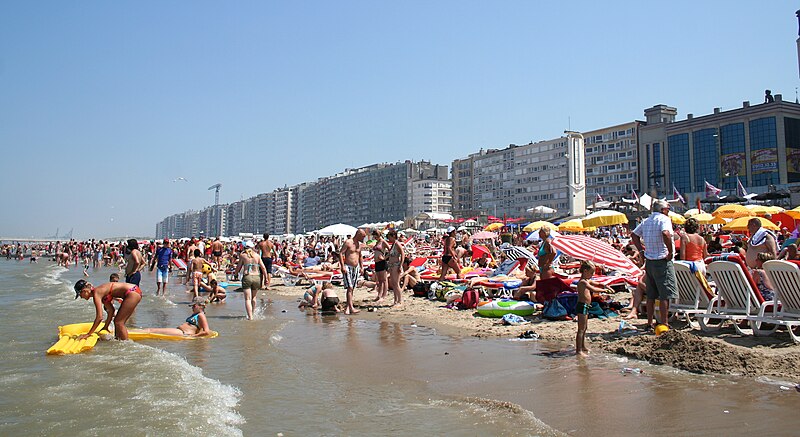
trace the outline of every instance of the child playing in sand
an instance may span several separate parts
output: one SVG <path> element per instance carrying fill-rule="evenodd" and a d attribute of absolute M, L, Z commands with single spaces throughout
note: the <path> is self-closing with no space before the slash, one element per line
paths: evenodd
<path fill-rule="evenodd" d="M 216 279 L 212 279 L 208 281 L 208 285 L 202 282 L 199 284 L 202 289 L 209 292 L 209 295 L 206 301 L 209 303 L 222 303 L 226 298 L 226 289 L 219 285 Z"/>
<path fill-rule="evenodd" d="M 320 286 L 315 282 L 304 294 L 304 296 L 299 305 L 300 308 L 310 307 L 315 309 L 321 306 L 321 311 L 334 311 L 339 312 L 338 304 L 339 300 L 332 283 L 326 281 Z"/>

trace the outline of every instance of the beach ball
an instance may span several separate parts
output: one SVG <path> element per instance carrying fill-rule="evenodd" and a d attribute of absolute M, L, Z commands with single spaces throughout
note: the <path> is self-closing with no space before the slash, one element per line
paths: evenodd
<path fill-rule="evenodd" d="M 658 336 L 668 331 L 669 331 L 670 328 L 666 325 L 662 324 L 658 324 L 655 328 L 655 335 Z"/>
<path fill-rule="evenodd" d="M 204 264 L 202 270 L 203 273 L 206 274 L 211 273 L 212 269 L 210 265 L 208 264 Z"/>

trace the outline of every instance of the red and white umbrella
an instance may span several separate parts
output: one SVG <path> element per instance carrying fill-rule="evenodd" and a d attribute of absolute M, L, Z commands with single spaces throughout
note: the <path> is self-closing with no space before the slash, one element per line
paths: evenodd
<path fill-rule="evenodd" d="M 574 258 L 582 260 L 588 260 L 629 275 L 637 275 L 641 274 L 641 270 L 629 259 L 620 251 L 608 244 L 600 240 L 590 237 L 582 235 L 559 235 L 551 241 L 552 246 L 564 253 Z"/>

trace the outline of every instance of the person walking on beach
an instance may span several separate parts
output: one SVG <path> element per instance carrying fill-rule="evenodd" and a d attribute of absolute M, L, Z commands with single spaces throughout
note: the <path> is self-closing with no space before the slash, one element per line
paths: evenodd
<path fill-rule="evenodd" d="M 125 258 L 126 263 L 125 266 L 125 282 L 139 286 L 141 279 L 141 275 L 140 270 L 146 265 L 136 239 L 129 239 L 127 242 L 127 248 Z"/>
<path fill-rule="evenodd" d="M 76 293 L 75 299 L 81 297 L 86 300 L 92 298 L 96 309 L 96 317 L 90 330 L 85 334 L 80 336 L 79 340 L 87 338 L 96 331 L 103 319 L 103 309 L 108 314 L 102 329 L 107 330 L 112 319 L 114 320 L 115 337 L 120 340 L 128 340 L 128 333 L 125 324 L 142 298 L 142 293 L 137 284 L 118 282 L 109 282 L 94 288 L 88 281 L 81 279 L 73 286 Z M 112 303 L 115 297 L 123 300 L 117 312 Z"/>
<path fill-rule="evenodd" d="M 455 227 L 451 226 L 446 230 L 446 235 L 443 239 L 443 252 L 441 258 L 441 265 L 440 267 L 441 271 L 439 281 L 444 281 L 450 269 L 452 268 L 455 274 L 457 279 L 461 279 L 461 270 L 456 257 L 455 248 L 456 242 L 455 235 L 456 231 Z"/>
<path fill-rule="evenodd" d="M 253 314 L 256 303 L 258 291 L 266 286 L 266 268 L 260 257 L 254 252 L 255 244 L 249 240 L 244 245 L 244 249 L 240 254 L 235 273 L 237 276 L 242 270 L 242 289 L 244 293 L 245 301 L 245 307 L 248 320 L 253 320 Z"/>
<path fill-rule="evenodd" d="M 352 238 L 346 239 L 342 247 L 339 251 L 339 261 L 340 267 L 343 277 L 343 282 L 346 289 L 346 303 L 345 314 L 355 314 L 360 312 L 360 310 L 355 309 L 353 303 L 353 292 L 357 285 L 361 271 L 361 244 L 366 234 L 363 230 L 359 229 Z"/>
<path fill-rule="evenodd" d="M 270 290 L 272 267 L 275 254 L 275 250 L 274 243 L 269 240 L 269 234 L 264 232 L 262 241 L 258 243 L 258 247 L 261 259 L 266 268 L 266 283 L 265 290 Z"/>
<path fill-rule="evenodd" d="M 173 256 L 173 252 L 169 245 L 169 239 L 164 239 L 162 244 L 156 250 L 155 256 L 153 256 L 150 268 L 157 267 L 156 275 L 157 289 L 156 296 L 160 295 L 166 295 L 166 291 L 169 274 L 169 265 Z"/>
<path fill-rule="evenodd" d="M 402 304 L 402 288 L 400 284 L 401 267 L 405 256 L 402 244 L 398 241 L 396 229 L 390 229 L 387 235 L 388 243 L 390 245 L 387 256 L 387 265 L 389 277 L 389 284 L 393 291 L 394 295 L 394 299 L 393 306 L 398 306 Z"/>
<path fill-rule="evenodd" d="M 219 237 L 216 237 L 214 241 L 210 244 L 211 248 L 212 261 L 217 268 L 221 268 L 222 264 L 222 259 L 223 251 L 224 247 Z"/>
<path fill-rule="evenodd" d="M 376 241 L 372 249 L 375 267 L 375 278 L 377 294 L 375 298 L 375 302 L 381 302 L 388 294 L 388 290 L 389 286 L 388 277 L 387 256 L 389 247 L 383 237 L 382 233 L 377 229 L 373 229 L 372 236 Z"/>
<path fill-rule="evenodd" d="M 669 204 L 663 200 L 655 200 L 653 204 L 653 210 L 650 216 L 635 228 L 631 236 L 634 245 L 643 252 L 646 260 L 645 269 L 646 305 L 648 322 L 648 327 L 653 327 L 655 304 L 656 299 L 660 300 L 660 315 L 662 324 L 668 325 L 669 301 L 678 297 L 673 259 L 674 255 L 674 246 L 671 220 L 668 215 L 670 208 Z"/>

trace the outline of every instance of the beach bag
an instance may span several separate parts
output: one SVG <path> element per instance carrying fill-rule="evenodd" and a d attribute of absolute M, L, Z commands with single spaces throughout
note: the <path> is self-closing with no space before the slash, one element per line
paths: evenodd
<path fill-rule="evenodd" d="M 461 310 L 475 309 L 477 307 L 479 299 L 479 292 L 473 289 L 469 289 L 463 293 L 461 300 L 458 307 Z"/>
<path fill-rule="evenodd" d="M 561 303 L 556 299 L 552 299 L 546 303 L 542 312 L 542 316 L 547 319 L 552 320 L 563 320 L 567 315 L 567 311 Z"/>
<path fill-rule="evenodd" d="M 435 283 L 431 284 L 430 290 L 427 297 L 431 300 L 436 300 L 446 302 L 448 293 L 455 290 L 457 284 L 447 281 L 442 281 Z"/>
<path fill-rule="evenodd" d="M 412 290 L 413 290 L 413 295 L 417 297 L 428 297 L 428 288 L 427 284 L 420 282 L 416 284 L 415 284 Z"/>

